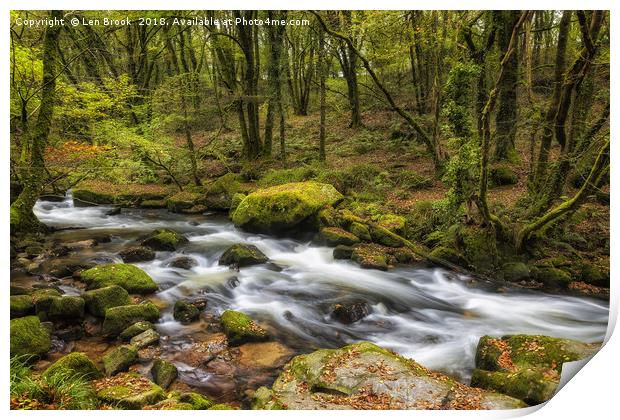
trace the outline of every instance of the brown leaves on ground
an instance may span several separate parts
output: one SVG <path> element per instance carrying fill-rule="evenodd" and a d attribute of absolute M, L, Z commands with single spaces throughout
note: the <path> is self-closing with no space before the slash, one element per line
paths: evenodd
<path fill-rule="evenodd" d="M 516 367 L 511 357 L 511 348 L 507 342 L 499 339 L 489 339 L 488 344 L 493 346 L 500 350 L 501 352 L 497 362 L 499 367 L 508 371 L 515 371 Z"/>
<path fill-rule="evenodd" d="M 153 385 L 151 381 L 142 376 L 131 375 L 127 373 L 123 373 L 112 377 L 107 377 L 97 380 L 91 382 L 97 392 L 103 389 L 114 386 L 121 386 L 126 387 L 137 393 L 145 392 L 151 389 Z"/>

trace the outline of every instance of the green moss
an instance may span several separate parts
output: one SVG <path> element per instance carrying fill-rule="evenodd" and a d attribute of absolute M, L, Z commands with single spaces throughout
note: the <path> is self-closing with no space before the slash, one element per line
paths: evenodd
<path fill-rule="evenodd" d="M 160 314 L 159 309 L 151 303 L 144 303 L 146 304 L 131 305 L 127 305 L 115 307 L 106 310 L 105 317 L 102 328 L 102 333 L 107 336 L 116 336 L 122 332 L 127 328 L 140 321 L 156 322 L 159 318 Z"/>
<path fill-rule="evenodd" d="M 192 410 L 194 409 L 192 405 L 188 403 L 182 403 L 176 399 L 170 398 L 147 407 L 148 409 L 167 410 Z"/>
<path fill-rule="evenodd" d="M 209 409 L 210 410 L 236 410 L 236 408 L 227 404 L 225 404 L 219 403 L 221 404 L 216 404 L 211 406 Z"/>
<path fill-rule="evenodd" d="M 266 339 L 267 333 L 264 329 L 259 326 L 247 315 L 237 311 L 227 310 L 221 315 L 220 319 L 225 333 L 228 339 L 229 343 L 235 345 L 250 341 L 258 341 Z"/>
<path fill-rule="evenodd" d="M 511 262 L 503 265 L 501 270 L 503 277 L 506 281 L 515 282 L 528 279 L 530 275 L 530 271 L 529 267 L 525 264 L 521 262 Z"/>
<path fill-rule="evenodd" d="M 151 369 L 151 373 L 153 378 L 153 381 L 164 389 L 169 387 L 172 383 L 178 376 L 178 371 L 175 365 L 165 360 L 157 359 L 154 363 Z"/>
<path fill-rule="evenodd" d="M 132 304 L 132 302 L 127 291 L 123 288 L 116 285 L 110 286 L 88 291 L 82 294 L 82 298 L 84 299 L 87 311 L 91 314 L 95 316 L 101 317 L 105 316 L 105 311 L 110 308 Z"/>
<path fill-rule="evenodd" d="M 436 258 L 441 260 L 445 260 L 454 264 L 466 267 L 467 263 L 464 259 L 459 253 L 459 252 L 451 248 L 443 246 L 438 246 L 431 251 L 429 255 L 433 258 Z"/>
<path fill-rule="evenodd" d="M 120 286 L 130 293 L 147 294 L 157 291 L 157 285 L 149 275 L 141 269 L 133 265 L 127 264 L 103 264 L 81 272 L 81 279 L 87 284 L 89 289 L 97 289 L 114 285 Z"/>
<path fill-rule="evenodd" d="M 370 231 L 366 225 L 358 222 L 354 222 L 349 225 L 348 231 L 363 241 L 369 242 L 373 240 L 371 236 Z"/>
<path fill-rule="evenodd" d="M 134 346 L 139 349 L 145 348 L 158 342 L 160 338 L 160 334 L 153 329 L 149 329 L 135 336 L 130 339 L 130 344 Z"/>
<path fill-rule="evenodd" d="M 177 300 L 174 305 L 173 312 L 174 319 L 179 321 L 183 323 L 189 323 L 199 318 L 200 314 L 200 310 L 194 305 L 186 301 L 182 300 Z"/>
<path fill-rule="evenodd" d="M 150 208 L 154 209 L 165 208 L 167 207 L 167 200 L 160 199 L 158 200 L 145 200 L 140 203 L 140 207 L 145 208 Z"/>
<path fill-rule="evenodd" d="M 84 317 L 84 301 L 81 297 L 73 296 L 63 296 L 61 297 L 55 297 L 51 299 L 51 304 L 47 313 L 48 319 L 55 321 L 58 320 L 70 320 L 75 321 Z"/>
<path fill-rule="evenodd" d="M 154 325 L 150 322 L 146 321 L 138 321 L 125 329 L 120 333 L 119 337 L 124 340 L 129 340 L 134 337 L 150 329 L 154 329 Z"/>
<path fill-rule="evenodd" d="M 318 236 L 318 240 L 323 243 L 327 244 L 329 246 L 334 246 L 341 245 L 350 246 L 355 244 L 359 242 L 359 238 L 353 234 L 342 229 L 338 227 L 324 227 L 319 230 Z"/>
<path fill-rule="evenodd" d="M 424 244 L 432 248 L 438 245 L 443 241 L 445 237 L 445 233 L 441 231 L 436 231 L 429 233 L 424 239 Z"/>
<path fill-rule="evenodd" d="M 171 190 L 170 186 L 155 184 L 116 184 L 99 180 L 85 180 L 74 187 L 72 191 L 74 199 L 82 200 L 90 203 L 103 204 L 116 204 L 126 206 L 131 206 L 138 205 L 142 202 L 148 200 L 162 200 L 170 194 Z"/>
<path fill-rule="evenodd" d="M 407 232 L 407 222 L 404 217 L 392 214 L 381 214 L 377 219 L 377 224 L 382 227 L 391 231 L 401 236 L 406 236 Z"/>
<path fill-rule="evenodd" d="M 168 229 L 157 229 L 150 233 L 146 238 L 141 241 L 141 245 L 159 251 L 175 251 L 179 246 L 187 243 L 188 239 L 183 235 L 175 231 Z"/>
<path fill-rule="evenodd" d="M 525 369 L 515 373 L 495 372 L 490 372 L 478 369 L 475 369 L 472 375 L 471 385 L 477 387 L 494 390 L 499 392 L 522 400 L 529 404 L 534 405 L 542 403 L 548 400 L 553 396 L 558 385 L 557 381 L 546 380 L 542 371 L 531 369 Z"/>
<path fill-rule="evenodd" d="M 556 268 L 550 267 L 542 267 L 537 270 L 536 275 L 537 280 L 543 283 L 549 287 L 566 287 L 572 280 L 570 273 L 564 270 Z"/>
<path fill-rule="evenodd" d="M 230 209 L 229 209 L 231 213 L 232 214 L 243 200 L 244 200 L 247 195 L 242 193 L 235 193 L 232 198 L 231 200 Z"/>
<path fill-rule="evenodd" d="M 181 213 L 195 206 L 199 200 L 204 196 L 199 193 L 195 193 L 187 191 L 182 191 L 173 195 L 166 200 L 166 205 L 168 209 L 172 212 L 179 212 Z"/>
<path fill-rule="evenodd" d="M 496 242 L 495 233 L 493 229 L 486 229 L 476 226 L 462 226 L 458 231 L 458 245 L 463 256 L 470 266 L 477 270 L 484 272 L 490 272 L 496 267 L 498 259 L 498 254 Z"/>
<path fill-rule="evenodd" d="M 62 372 L 71 376 L 76 376 L 84 379 L 91 380 L 96 379 L 102 376 L 101 374 L 93 362 L 84 353 L 76 352 L 72 352 L 58 360 L 45 370 L 42 375 L 45 377 L 49 377 Z"/>
<path fill-rule="evenodd" d="M 370 228 L 370 232 L 373 242 L 389 247 L 402 247 L 404 242 L 400 239 L 392 236 L 382 229 L 372 226 Z"/>
<path fill-rule="evenodd" d="M 515 185 L 518 181 L 518 177 L 515 171 L 508 166 L 500 165 L 491 168 L 489 172 L 489 178 L 493 186 Z"/>
<path fill-rule="evenodd" d="M 51 349 L 51 340 L 49 331 L 42 327 L 41 323 L 38 317 L 34 316 L 11 319 L 10 323 L 10 353 L 11 357 L 20 356 L 32 356 L 39 357 L 45 355 Z"/>
<path fill-rule="evenodd" d="M 123 378 L 135 381 L 140 380 L 139 386 L 129 383 L 126 385 L 116 385 L 102 388 L 97 393 L 97 397 L 103 402 L 113 407 L 127 409 L 140 409 L 148 405 L 153 405 L 166 398 L 164 390 L 157 385 L 135 374 L 124 374 Z"/>
<path fill-rule="evenodd" d="M 373 244 L 359 244 L 352 248 L 351 259 L 359 264 L 363 268 L 372 269 L 376 269 L 384 271 L 388 270 L 387 258 L 385 252 L 379 247 Z"/>
<path fill-rule="evenodd" d="M 238 267 L 242 267 L 264 263 L 268 261 L 268 257 L 254 245 L 246 244 L 235 244 L 228 248 L 222 255 L 219 260 L 219 265 L 233 265 Z"/>
<path fill-rule="evenodd" d="M 13 296 L 10 296 L 10 318 L 16 318 L 34 314 L 34 310 L 35 308 L 32 296 L 28 295 L 17 295 Z"/>
<path fill-rule="evenodd" d="M 241 184 L 242 178 L 239 174 L 229 173 L 218 178 L 206 186 L 206 196 L 204 199 L 205 204 L 209 209 L 218 210 L 231 210 L 233 198 L 241 189 Z"/>
<path fill-rule="evenodd" d="M 129 367 L 136 363 L 138 359 L 138 351 L 136 347 L 129 345 L 122 345 L 115 348 L 104 355 L 102 359 L 103 361 L 105 371 L 108 376 L 112 376 L 129 369 Z"/>
<path fill-rule="evenodd" d="M 187 403 L 191 405 L 192 409 L 199 410 L 205 410 L 209 408 L 215 404 L 207 397 L 200 394 L 194 392 L 185 393 L 181 394 L 178 398 L 180 402 Z"/>
<path fill-rule="evenodd" d="M 337 204 L 344 197 L 330 185 L 309 181 L 305 182 L 286 184 L 259 190 L 248 195 L 239 205 L 232 215 L 232 219 L 236 226 L 253 231 L 272 232 L 285 231 L 296 227 L 318 213 L 325 206 Z"/>

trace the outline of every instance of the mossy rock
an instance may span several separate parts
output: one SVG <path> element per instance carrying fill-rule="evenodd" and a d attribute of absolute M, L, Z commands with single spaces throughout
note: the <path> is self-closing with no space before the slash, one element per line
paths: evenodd
<path fill-rule="evenodd" d="M 183 300 L 179 300 L 175 302 L 173 310 L 173 315 L 174 319 L 183 323 L 189 323 L 198 319 L 200 315 L 200 310 L 196 306 L 189 302 Z"/>
<path fill-rule="evenodd" d="M 183 393 L 178 396 L 178 400 L 183 403 L 187 403 L 191 405 L 193 410 L 206 410 L 213 406 L 214 404 L 212 400 L 205 396 L 194 392 L 186 392 L 188 393 Z"/>
<path fill-rule="evenodd" d="M 443 242 L 445 237 L 445 233 L 442 231 L 436 231 L 429 233 L 424 239 L 424 244 L 429 247 L 433 248 L 439 245 Z"/>
<path fill-rule="evenodd" d="M 125 263 L 133 263 L 137 262 L 150 261 L 155 258 L 155 252 L 151 249 L 146 247 L 140 246 L 134 246 L 125 249 L 120 252 L 119 251 L 119 255 Z"/>
<path fill-rule="evenodd" d="M 103 264 L 81 272 L 81 278 L 88 286 L 89 290 L 102 288 L 108 286 L 116 285 L 122 287 L 129 293 L 144 294 L 154 293 L 158 289 L 157 285 L 149 275 L 143 270 L 133 265 L 127 264 Z"/>
<path fill-rule="evenodd" d="M 134 337 L 150 329 L 154 329 L 154 325 L 148 321 L 139 321 L 124 329 L 119 335 L 119 337 L 124 340 L 129 340 Z"/>
<path fill-rule="evenodd" d="M 157 251 L 174 251 L 181 245 L 188 243 L 188 239 L 183 235 L 175 231 L 168 229 L 157 229 L 152 232 L 143 239 L 140 243 L 143 246 L 145 246 Z"/>
<path fill-rule="evenodd" d="M 348 231 L 359 238 L 360 240 L 368 242 L 372 241 L 371 233 L 367 225 L 357 222 L 352 222 L 348 228 Z"/>
<path fill-rule="evenodd" d="M 536 279 L 544 284 L 549 287 L 559 288 L 563 288 L 567 287 L 572 280 L 571 276 L 569 272 L 558 268 L 550 267 L 540 267 L 536 272 Z"/>
<path fill-rule="evenodd" d="M 149 329 L 137 335 L 136 335 L 130 339 L 130 344 L 138 349 L 144 348 L 154 344 L 158 342 L 161 336 L 153 329 Z"/>
<path fill-rule="evenodd" d="M 145 378 L 133 373 L 125 373 L 115 377 L 115 384 L 111 385 L 103 382 L 100 384 L 95 381 L 95 386 L 97 390 L 97 396 L 100 401 L 115 408 L 130 409 L 140 409 L 146 406 L 155 404 L 165 399 L 166 395 L 162 388 Z"/>
<path fill-rule="evenodd" d="M 511 262 L 503 265 L 501 270 L 504 280 L 511 282 L 518 282 L 523 280 L 527 280 L 530 276 L 530 268 L 525 263 L 519 262 Z"/>
<path fill-rule="evenodd" d="M 361 241 L 357 236 L 338 227 L 322 227 L 317 235 L 317 240 L 321 243 L 323 243 L 329 246 L 336 246 L 340 245 L 351 246 Z"/>
<path fill-rule="evenodd" d="M 34 315 L 35 307 L 32 296 L 24 294 L 25 295 L 16 295 L 10 296 L 10 317 L 15 318 L 24 317 L 28 315 Z"/>
<path fill-rule="evenodd" d="M 32 289 L 26 287 L 14 285 L 10 285 L 10 296 L 29 295 L 31 295 L 33 291 Z"/>
<path fill-rule="evenodd" d="M 407 221 L 404 217 L 392 214 L 382 214 L 377 219 L 377 224 L 382 227 L 401 236 L 406 236 L 407 232 Z"/>
<path fill-rule="evenodd" d="M 67 321 L 79 321 L 84 315 L 84 308 L 85 304 L 83 298 L 75 296 L 64 296 L 60 297 L 53 297 L 47 313 L 47 319 L 54 321 L 58 321 L 62 320 Z"/>
<path fill-rule="evenodd" d="M 143 407 L 146 410 L 192 410 L 194 409 L 192 405 L 188 403 L 183 403 L 176 399 L 172 398 L 168 398 L 155 404 Z"/>
<path fill-rule="evenodd" d="M 232 197 L 229 210 L 231 214 L 234 212 L 239 205 L 245 198 L 248 195 L 241 193 L 235 193 Z"/>
<path fill-rule="evenodd" d="M 234 410 L 238 409 L 228 404 L 221 403 L 219 404 L 215 404 L 211 406 L 208 410 Z"/>
<path fill-rule="evenodd" d="M 485 336 L 480 339 L 477 349 L 475 361 L 476 367 L 472 379 L 472 386 L 494 390 L 523 400 L 530 404 L 539 404 L 549 399 L 554 394 L 559 382 L 563 363 L 571 361 L 581 360 L 590 356 L 599 348 L 599 344 L 588 344 L 572 340 L 536 335 L 514 335 L 498 338 Z"/>
<path fill-rule="evenodd" d="M 254 245 L 244 244 L 235 244 L 228 248 L 222 255 L 219 260 L 219 265 L 230 265 L 238 267 L 244 267 L 264 263 L 268 261 L 267 256 Z"/>
<path fill-rule="evenodd" d="M 206 195 L 204 198 L 204 203 L 209 209 L 216 210 L 229 210 L 232 206 L 233 197 L 240 191 L 241 187 L 242 178 L 239 174 L 229 173 L 218 178 L 206 186 Z"/>
<path fill-rule="evenodd" d="M 145 303 L 141 304 L 119 306 L 107 309 L 105 313 L 105 317 L 102 328 L 103 335 L 108 336 L 117 336 L 127 328 L 140 321 L 144 321 L 155 322 L 159 319 L 160 315 L 159 309 L 151 303 Z"/>
<path fill-rule="evenodd" d="M 428 370 L 414 361 L 401 356 L 368 342 L 362 342 L 337 349 L 321 349 L 309 354 L 297 356 L 289 362 L 274 383 L 271 390 L 264 388 L 258 390 L 254 395 L 252 403 L 253 408 L 264 409 L 284 408 L 293 409 L 449 409 L 455 408 L 484 409 L 508 409 L 525 407 L 522 401 L 512 398 L 499 396 L 495 393 L 477 390 L 463 385 L 448 377 Z"/>
<path fill-rule="evenodd" d="M 249 194 L 239 205 L 232 215 L 232 219 L 236 226 L 252 231 L 265 232 L 280 232 L 297 228 L 310 219 L 314 218 L 321 209 L 327 206 L 334 206 L 344 198 L 332 185 L 319 183 L 311 181 L 279 185 L 258 190 Z"/>
<path fill-rule="evenodd" d="M 504 165 L 494 166 L 495 167 L 490 168 L 489 173 L 489 180 L 491 181 L 491 185 L 496 186 L 515 185 L 518 181 L 518 176 L 514 170 L 507 166 Z"/>
<path fill-rule="evenodd" d="M 156 209 L 167 208 L 167 200 L 163 199 L 159 199 L 157 200 L 145 200 L 140 203 L 140 207 L 150 209 Z"/>
<path fill-rule="evenodd" d="M 359 264 L 362 268 L 371 269 L 376 269 L 384 271 L 387 271 L 388 266 L 386 253 L 381 248 L 371 244 L 359 244 L 354 246 L 351 255 L 351 259 Z"/>
<path fill-rule="evenodd" d="M 231 310 L 227 310 L 222 313 L 220 319 L 224 332 L 227 336 L 228 340 L 231 345 L 237 345 L 253 341 L 261 341 L 267 339 L 267 332 L 247 315 L 241 312 Z"/>
<path fill-rule="evenodd" d="M 97 379 L 103 375 L 85 353 L 77 352 L 72 352 L 59 359 L 45 370 L 42 375 L 44 377 L 50 377 L 58 373 L 65 374 L 74 377 L 78 377 L 82 379 L 89 380 Z"/>
<path fill-rule="evenodd" d="M 444 246 L 438 246 L 430 252 L 429 256 L 441 260 L 445 260 L 451 263 L 461 266 L 466 266 L 467 263 L 459 252 L 452 248 Z"/>
<path fill-rule="evenodd" d="M 104 317 L 106 310 L 114 307 L 128 305 L 132 303 L 129 293 L 122 287 L 115 285 L 109 286 L 85 292 L 81 295 L 85 302 L 86 311 L 91 314 L 98 317 Z"/>
<path fill-rule="evenodd" d="M 351 259 L 353 252 L 353 247 L 343 245 L 339 245 L 334 248 L 333 253 L 333 258 L 338 260 L 338 259 L 342 260 L 343 259 Z"/>
<path fill-rule="evenodd" d="M 492 272 L 498 263 L 498 252 L 496 242 L 495 233 L 493 229 L 487 229 L 476 226 L 463 226 L 457 231 L 458 245 L 464 258 L 470 267 L 482 272 Z"/>
<path fill-rule="evenodd" d="M 150 371 L 154 382 L 160 386 L 165 389 L 169 387 L 174 381 L 178 376 L 178 371 L 175 365 L 165 360 L 161 359 L 156 359 Z"/>
<path fill-rule="evenodd" d="M 102 204 L 114 204 L 126 206 L 135 206 L 147 200 L 159 200 L 163 199 L 169 195 L 172 187 L 159 184 L 116 184 L 100 180 L 86 180 L 81 182 L 72 189 L 73 199 L 79 204 L 80 201 L 89 203 Z"/>
<path fill-rule="evenodd" d="M 138 350 L 135 346 L 127 345 L 120 345 L 107 353 L 102 357 L 105 373 L 109 376 L 113 376 L 121 372 L 127 371 L 130 367 L 138 361 Z"/>
<path fill-rule="evenodd" d="M 29 316 L 10 320 L 10 357 L 23 356 L 40 357 L 48 353 L 51 348 L 51 343 L 50 332 L 42 326 L 38 317 L 34 316 Z"/>
<path fill-rule="evenodd" d="M 610 287 L 610 278 L 609 265 L 603 266 L 585 261 L 578 261 L 570 268 L 576 280 L 582 281 L 589 284 L 600 287 Z"/>
<path fill-rule="evenodd" d="M 169 211 L 179 213 L 184 213 L 188 210 L 197 205 L 197 202 L 202 199 L 202 194 L 197 192 L 182 191 L 173 195 L 166 200 L 166 205 Z"/>

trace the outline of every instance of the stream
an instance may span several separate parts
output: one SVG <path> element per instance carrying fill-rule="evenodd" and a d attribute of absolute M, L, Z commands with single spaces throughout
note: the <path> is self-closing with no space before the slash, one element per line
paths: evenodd
<path fill-rule="evenodd" d="M 601 300 L 552 294 L 504 287 L 498 292 L 498 285 L 487 284 L 438 268 L 400 267 L 387 272 L 363 269 L 352 262 L 332 259 L 332 248 L 314 245 L 309 241 L 252 234 L 238 230 L 227 218 L 219 214 L 183 215 L 170 213 L 165 210 L 125 209 L 118 215 L 105 215 L 112 207 L 74 207 L 70 194 L 63 202 L 39 201 L 34 209 L 38 218 L 48 226 L 81 228 L 61 230 L 51 236 L 61 242 L 71 242 L 107 234 L 112 236 L 112 241 L 80 252 L 79 258 L 104 262 L 122 262 L 117 252 L 135 242 L 136 238 L 157 228 L 170 228 L 185 234 L 190 242 L 175 252 L 157 252 L 155 260 L 136 264 L 147 272 L 161 288 L 153 299 L 168 304 L 157 326 L 159 333 L 168 337 L 162 351 L 175 352 L 183 348 L 187 337 L 197 333 L 200 324 L 181 325 L 172 318 L 172 304 L 180 298 L 201 296 L 208 300 L 207 312 L 215 317 L 226 309 L 240 310 L 269 328 L 271 335 L 299 353 L 366 340 L 414 359 L 426 367 L 444 372 L 468 383 L 474 364 L 475 348 L 482 335 L 527 334 L 542 334 L 590 342 L 603 341 L 608 321 L 608 303 Z M 262 250 L 273 263 L 244 268 L 239 271 L 218 265 L 218 260 L 225 248 L 236 243 L 250 243 Z M 369 316 L 349 326 L 331 319 L 330 309 L 335 303 L 361 299 L 373 308 Z M 181 373 L 187 382 L 199 385 L 208 383 L 211 375 L 180 367 Z M 172 259 L 181 255 L 193 257 L 199 264 L 189 270 L 167 266 Z M 68 294 L 78 294 L 79 289 L 63 286 Z"/>

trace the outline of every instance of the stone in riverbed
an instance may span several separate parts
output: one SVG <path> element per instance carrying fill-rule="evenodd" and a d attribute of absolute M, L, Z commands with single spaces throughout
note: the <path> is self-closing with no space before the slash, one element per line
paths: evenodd
<path fill-rule="evenodd" d="M 160 337 L 160 336 L 154 329 L 149 329 L 131 338 L 130 344 L 134 346 L 138 349 L 143 349 L 141 348 L 147 347 L 158 342 Z"/>
<path fill-rule="evenodd" d="M 198 319 L 200 315 L 200 309 L 196 306 L 190 302 L 184 300 L 180 300 L 175 302 L 173 312 L 174 319 L 179 321 L 183 323 L 189 323 Z"/>
<path fill-rule="evenodd" d="M 21 356 L 28 356 L 39 357 L 48 353 L 51 347 L 51 343 L 50 332 L 42 326 L 38 317 L 34 316 L 29 316 L 10 320 L 10 357 Z"/>
<path fill-rule="evenodd" d="M 197 393 L 193 392 L 189 392 L 187 393 L 183 393 L 179 395 L 178 400 L 183 403 L 187 403 L 191 405 L 192 409 L 199 410 L 205 410 L 210 408 L 214 403 L 207 397 Z"/>
<path fill-rule="evenodd" d="M 473 373 L 471 382 L 473 386 L 494 390 L 523 400 L 532 405 L 539 404 L 552 398 L 558 386 L 563 362 L 579 360 L 590 356 L 596 352 L 600 345 L 583 343 L 576 341 L 543 336 L 514 335 L 505 336 L 500 339 L 487 336 L 482 337 L 479 342 L 476 354 L 476 368 Z"/>
<path fill-rule="evenodd" d="M 81 279 L 88 285 L 88 289 L 91 290 L 113 285 L 117 285 L 124 288 L 128 293 L 145 294 L 149 294 L 157 291 L 157 285 L 149 275 L 141 269 L 133 265 L 127 264 L 103 264 L 90 269 L 86 270 L 81 273 Z"/>
<path fill-rule="evenodd" d="M 86 310 L 91 314 L 98 317 L 104 317 L 106 310 L 114 307 L 128 305 L 132 303 L 128 293 L 124 288 L 116 285 L 109 286 L 88 291 L 82 294 L 82 298 L 85 300 Z"/>
<path fill-rule="evenodd" d="M 151 373 L 154 382 L 160 386 L 165 389 L 169 387 L 174 381 L 178 376 L 178 371 L 175 365 L 165 360 L 161 359 L 156 359 L 151 369 Z"/>
<path fill-rule="evenodd" d="M 125 249 L 120 252 L 119 251 L 119 255 L 125 263 L 132 263 L 137 262 L 150 261 L 155 258 L 155 251 L 147 247 L 141 246 L 134 246 Z"/>
<path fill-rule="evenodd" d="M 176 268 L 180 268 L 182 269 L 189 270 L 194 267 L 198 265 L 198 263 L 194 258 L 186 256 L 181 256 L 176 258 L 175 258 L 168 263 L 168 266 Z"/>
<path fill-rule="evenodd" d="M 53 297 L 51 300 L 51 304 L 47 313 L 47 318 L 53 321 L 57 321 L 61 320 L 78 322 L 84 315 L 84 299 L 76 296 L 63 296 L 61 297 Z"/>
<path fill-rule="evenodd" d="M 331 310 L 331 316 L 340 323 L 347 324 L 351 324 L 360 320 L 369 315 L 371 311 L 370 305 L 368 303 L 361 301 L 354 301 L 350 302 L 346 302 L 335 304 Z"/>
<path fill-rule="evenodd" d="M 351 259 L 353 251 L 353 247 L 343 245 L 339 245 L 334 248 L 333 253 L 333 258 L 336 259 Z"/>
<path fill-rule="evenodd" d="M 362 342 L 337 349 L 323 349 L 293 358 L 273 384 L 272 390 L 262 389 L 259 394 L 255 394 L 252 407 L 256 409 L 275 409 L 279 408 L 296 409 L 506 409 L 521 408 L 525 406 L 522 401 L 502 395 L 465 386 L 446 376 L 430 371 L 417 363 L 368 342 Z"/>
<path fill-rule="evenodd" d="M 126 371 L 134 364 L 138 361 L 138 352 L 136 347 L 129 345 L 122 345 L 106 353 L 102 358 L 106 375 L 113 376 L 121 372 Z"/>
<path fill-rule="evenodd" d="M 334 246 L 341 245 L 350 246 L 356 244 L 361 240 L 357 236 L 340 228 L 336 227 L 322 227 L 317 235 L 317 239 L 319 243 L 324 243 L 329 246 Z"/>
<path fill-rule="evenodd" d="M 139 321 L 143 321 L 156 322 L 159 318 L 160 314 L 159 309 L 150 302 L 136 305 L 127 305 L 115 307 L 106 310 L 105 317 L 102 328 L 103 335 L 108 336 L 116 336 L 128 327 Z"/>
<path fill-rule="evenodd" d="M 163 389 L 146 378 L 134 373 L 123 373 L 116 376 L 112 382 L 108 377 L 94 382 L 94 386 L 97 391 L 97 396 L 100 401 L 111 406 L 126 409 L 140 409 L 148 405 L 154 404 L 167 398 Z"/>
<path fill-rule="evenodd" d="M 34 305 L 32 296 L 24 294 L 25 295 L 16 295 L 10 297 L 10 318 L 16 318 L 23 317 L 29 315 L 34 315 L 34 311 L 35 307 Z"/>
<path fill-rule="evenodd" d="M 73 352 L 59 359 L 44 371 L 42 375 L 44 377 L 50 377 L 57 374 L 65 374 L 87 380 L 91 380 L 96 379 L 102 376 L 101 372 L 97 368 L 93 362 L 88 357 L 85 353 L 77 352 Z"/>
<path fill-rule="evenodd" d="M 188 239 L 183 235 L 175 231 L 168 229 L 157 229 L 149 234 L 147 237 L 140 242 L 141 245 L 157 251 L 174 251 L 181 245 L 188 243 Z"/>
<path fill-rule="evenodd" d="M 324 206 L 335 205 L 344 198 L 332 185 L 319 183 L 311 181 L 279 185 L 259 190 L 251 193 L 241 201 L 232 214 L 232 219 L 235 225 L 247 230 L 262 232 L 277 232 L 289 230 L 296 228 L 313 218 Z"/>
<path fill-rule="evenodd" d="M 134 337 L 150 329 L 154 329 L 154 325 L 150 322 L 146 321 L 140 321 L 133 324 L 122 331 L 119 335 L 120 338 L 124 340 L 129 340 Z"/>
<path fill-rule="evenodd" d="M 362 243 L 357 245 L 354 247 L 351 255 L 351 259 L 359 264 L 362 268 L 383 270 L 381 271 L 387 271 L 388 267 L 386 256 L 380 247 L 374 244 L 366 244 Z"/>
<path fill-rule="evenodd" d="M 267 339 L 267 332 L 247 315 L 238 311 L 226 310 L 220 317 L 224 332 L 226 335 L 230 344 L 235 345 L 241 344 L 252 341 L 261 341 Z"/>
<path fill-rule="evenodd" d="M 240 267 L 244 267 L 264 263 L 268 261 L 268 259 L 263 252 L 259 250 L 256 246 L 247 244 L 235 244 L 228 248 L 222 255 L 219 260 L 219 265 L 226 265 Z"/>

